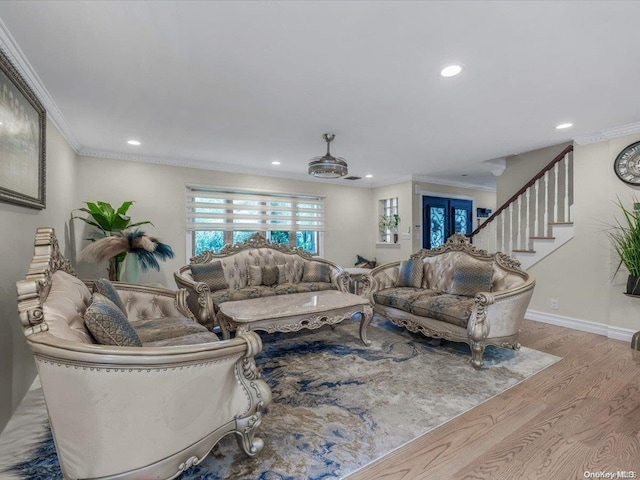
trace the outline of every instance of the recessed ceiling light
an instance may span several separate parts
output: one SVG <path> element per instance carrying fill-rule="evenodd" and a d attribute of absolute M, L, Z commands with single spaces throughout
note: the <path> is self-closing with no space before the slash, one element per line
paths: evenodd
<path fill-rule="evenodd" d="M 138 146 L 142 144 L 139 141 L 135 140 L 129 140 L 127 142 L 129 145 Z"/>
<path fill-rule="evenodd" d="M 571 123 L 563 123 L 556 126 L 555 129 L 564 129 L 572 127 L 574 125 Z"/>
<path fill-rule="evenodd" d="M 452 77 L 457 75 L 462 71 L 462 67 L 459 65 L 449 65 L 442 69 L 440 73 L 442 77 Z"/>
<path fill-rule="evenodd" d="M 373 178 L 373 175 L 371 174 L 367 174 L 366 173 L 365 178 Z"/>
<path fill-rule="evenodd" d="M 272 161 L 272 163 L 271 161 L 272 165 L 279 165 L 282 163 L 279 161 Z"/>

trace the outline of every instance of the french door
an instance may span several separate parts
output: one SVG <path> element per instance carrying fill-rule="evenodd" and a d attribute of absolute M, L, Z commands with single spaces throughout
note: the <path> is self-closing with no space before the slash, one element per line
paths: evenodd
<path fill-rule="evenodd" d="M 430 249 L 437 247 L 445 243 L 448 237 L 455 233 L 471 234 L 472 228 L 472 201 L 441 197 L 423 196 L 422 204 L 423 218 L 423 248 Z"/>

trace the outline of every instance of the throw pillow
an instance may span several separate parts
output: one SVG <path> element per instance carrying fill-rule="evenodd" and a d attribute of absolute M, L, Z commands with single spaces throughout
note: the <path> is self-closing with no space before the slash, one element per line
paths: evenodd
<path fill-rule="evenodd" d="M 286 283 L 286 272 L 285 265 L 277 265 L 278 273 L 278 283 Z"/>
<path fill-rule="evenodd" d="M 192 275 L 195 281 L 205 283 L 209 286 L 211 291 L 227 289 L 228 285 L 224 275 L 222 264 L 220 261 L 211 262 L 202 264 L 191 264 L 190 267 Z"/>
<path fill-rule="evenodd" d="M 279 279 L 279 271 L 277 266 L 266 266 L 262 268 L 262 284 L 266 286 L 273 286 L 277 284 Z"/>
<path fill-rule="evenodd" d="M 103 295 L 113 302 L 126 315 L 127 314 L 126 309 L 121 300 L 117 291 L 113 285 L 108 279 L 104 278 L 100 278 L 95 280 L 94 279 L 93 290 L 94 293 L 99 293 Z"/>
<path fill-rule="evenodd" d="M 250 265 L 248 268 L 248 286 L 258 286 L 262 285 L 262 268 L 258 265 Z"/>
<path fill-rule="evenodd" d="M 124 314 L 114 303 L 105 296 L 99 293 L 95 293 L 93 297 L 93 301 L 86 311 L 84 317 L 85 321 L 85 325 L 98 343 L 104 345 L 127 346 L 142 346 L 140 339 Z"/>
<path fill-rule="evenodd" d="M 400 263 L 398 278 L 395 287 L 413 287 L 420 288 L 421 286 L 423 274 L 423 264 L 421 260 L 405 260 Z"/>
<path fill-rule="evenodd" d="M 479 292 L 489 292 L 492 286 L 493 262 L 482 262 L 467 258 L 461 259 L 456 263 L 451 291 L 453 295 L 474 296 Z"/>
<path fill-rule="evenodd" d="M 328 264 L 317 262 L 306 262 L 304 266 L 302 282 L 321 282 L 330 283 L 330 268 Z"/>

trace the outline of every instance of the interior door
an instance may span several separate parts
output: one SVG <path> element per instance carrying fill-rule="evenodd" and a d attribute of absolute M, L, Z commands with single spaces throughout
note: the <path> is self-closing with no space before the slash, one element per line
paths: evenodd
<path fill-rule="evenodd" d="M 431 249 L 444 244 L 448 237 L 455 233 L 469 234 L 472 230 L 472 201 L 441 197 L 423 196 L 423 248 Z"/>

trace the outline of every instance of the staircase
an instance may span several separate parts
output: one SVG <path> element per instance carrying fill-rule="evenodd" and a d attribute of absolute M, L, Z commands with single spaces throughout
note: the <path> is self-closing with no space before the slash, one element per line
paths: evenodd
<path fill-rule="evenodd" d="M 573 224 L 571 220 L 571 208 L 573 204 L 573 146 L 568 146 L 544 168 L 526 184 L 470 235 L 473 243 L 479 248 L 489 251 L 501 251 L 518 260 L 526 270 L 573 238 Z"/>

